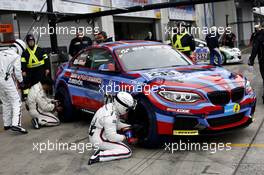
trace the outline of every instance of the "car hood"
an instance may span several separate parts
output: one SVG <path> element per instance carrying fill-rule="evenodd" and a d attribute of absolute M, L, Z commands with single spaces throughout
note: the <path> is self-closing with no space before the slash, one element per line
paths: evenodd
<path fill-rule="evenodd" d="M 240 75 L 230 72 L 222 67 L 218 67 L 206 65 L 191 65 L 193 66 L 176 67 L 172 68 L 160 69 L 156 69 L 137 71 L 129 72 L 134 75 L 136 74 L 140 75 L 138 80 L 147 84 L 157 85 L 161 86 L 162 85 L 172 88 L 178 88 L 197 89 L 195 88 L 204 89 L 211 89 L 212 91 L 219 90 L 230 90 L 235 88 L 240 87 L 245 85 L 245 79 Z"/>
<path fill-rule="evenodd" d="M 241 50 L 240 52 L 239 48 L 232 48 L 224 47 L 220 47 L 220 51 L 227 53 L 231 55 L 236 54 L 241 54 Z"/>

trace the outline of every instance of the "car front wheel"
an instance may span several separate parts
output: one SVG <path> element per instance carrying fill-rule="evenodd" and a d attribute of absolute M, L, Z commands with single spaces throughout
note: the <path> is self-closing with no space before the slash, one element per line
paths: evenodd
<path fill-rule="evenodd" d="M 74 109 L 72 105 L 70 96 L 66 88 L 60 87 L 62 88 L 59 88 L 55 95 L 55 98 L 59 101 L 61 108 L 62 106 L 62 111 L 58 113 L 59 119 L 64 122 L 68 122 L 73 121 L 74 117 L 73 118 L 74 113 Z"/>
<path fill-rule="evenodd" d="M 148 100 L 144 99 L 138 99 L 138 104 L 135 111 L 131 117 L 129 117 L 129 123 L 133 125 L 135 135 L 139 140 L 139 145 L 149 148 L 154 148 L 160 146 L 160 139 L 157 133 L 157 123 L 155 113 L 152 106 Z"/>

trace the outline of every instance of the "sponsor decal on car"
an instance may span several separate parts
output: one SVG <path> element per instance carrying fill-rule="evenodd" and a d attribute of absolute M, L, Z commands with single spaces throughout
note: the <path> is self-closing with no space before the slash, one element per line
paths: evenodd
<path fill-rule="evenodd" d="M 143 74 L 143 75 L 147 80 L 151 80 L 157 77 L 161 78 L 166 77 L 175 77 L 180 76 L 183 74 L 179 72 L 174 70 L 170 70 L 168 71 L 162 71 L 148 72 Z"/>
<path fill-rule="evenodd" d="M 241 108 L 239 104 L 237 103 L 232 103 L 234 104 L 229 104 L 225 106 L 225 113 L 231 113 L 229 114 L 234 113 L 239 113 Z"/>
<path fill-rule="evenodd" d="M 241 107 L 240 106 L 239 104 L 235 104 L 233 108 L 233 112 L 236 113 L 238 113 L 239 112 Z"/>
<path fill-rule="evenodd" d="M 173 135 L 181 135 L 186 136 L 199 135 L 199 131 L 197 130 L 174 130 L 173 133 Z"/>
<path fill-rule="evenodd" d="M 70 79 L 75 79 L 83 81 L 86 81 L 94 83 L 101 84 L 102 80 L 101 78 L 98 78 L 90 76 L 83 74 L 79 74 L 73 73 L 70 75 Z"/>
<path fill-rule="evenodd" d="M 167 111 L 172 112 L 182 113 L 189 114 L 190 112 L 190 110 L 188 109 L 179 109 L 167 108 Z"/>
<path fill-rule="evenodd" d="M 76 85 L 83 86 L 83 81 L 76 79 L 69 78 L 68 83 Z"/>

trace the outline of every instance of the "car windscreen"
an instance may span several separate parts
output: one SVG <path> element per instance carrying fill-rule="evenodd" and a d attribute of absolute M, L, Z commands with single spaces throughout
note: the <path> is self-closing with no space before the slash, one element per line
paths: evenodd
<path fill-rule="evenodd" d="M 123 63 L 124 67 L 127 71 L 131 71 L 144 70 L 158 68 L 172 67 L 181 66 L 191 65 L 192 63 L 186 58 L 181 54 L 176 51 L 169 46 L 165 45 L 153 45 L 151 46 L 137 46 L 122 48 L 116 49 L 115 52 L 121 62 Z"/>

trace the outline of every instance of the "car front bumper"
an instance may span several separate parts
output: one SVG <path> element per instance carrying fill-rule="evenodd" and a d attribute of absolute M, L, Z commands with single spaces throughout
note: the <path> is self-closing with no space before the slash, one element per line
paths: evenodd
<path fill-rule="evenodd" d="M 202 113 L 190 114 L 175 114 L 169 115 L 157 112 L 156 111 L 157 127 L 157 131 L 159 135 L 174 135 L 187 136 L 194 135 L 215 134 L 220 133 L 238 128 L 245 127 L 254 121 L 254 115 L 256 103 L 256 97 L 250 98 L 245 99 L 238 104 L 241 106 L 241 110 L 235 112 L 229 111 L 224 108 L 222 113 L 205 115 L 206 111 L 208 111 L 208 108 L 198 110 Z M 209 109 L 212 111 L 219 111 L 219 105 Z M 234 104 L 229 104 L 226 106 L 231 106 Z"/>
<path fill-rule="evenodd" d="M 233 56 L 229 56 L 231 57 L 227 58 L 226 63 L 242 63 L 243 61 L 241 56 L 235 55 Z"/>

